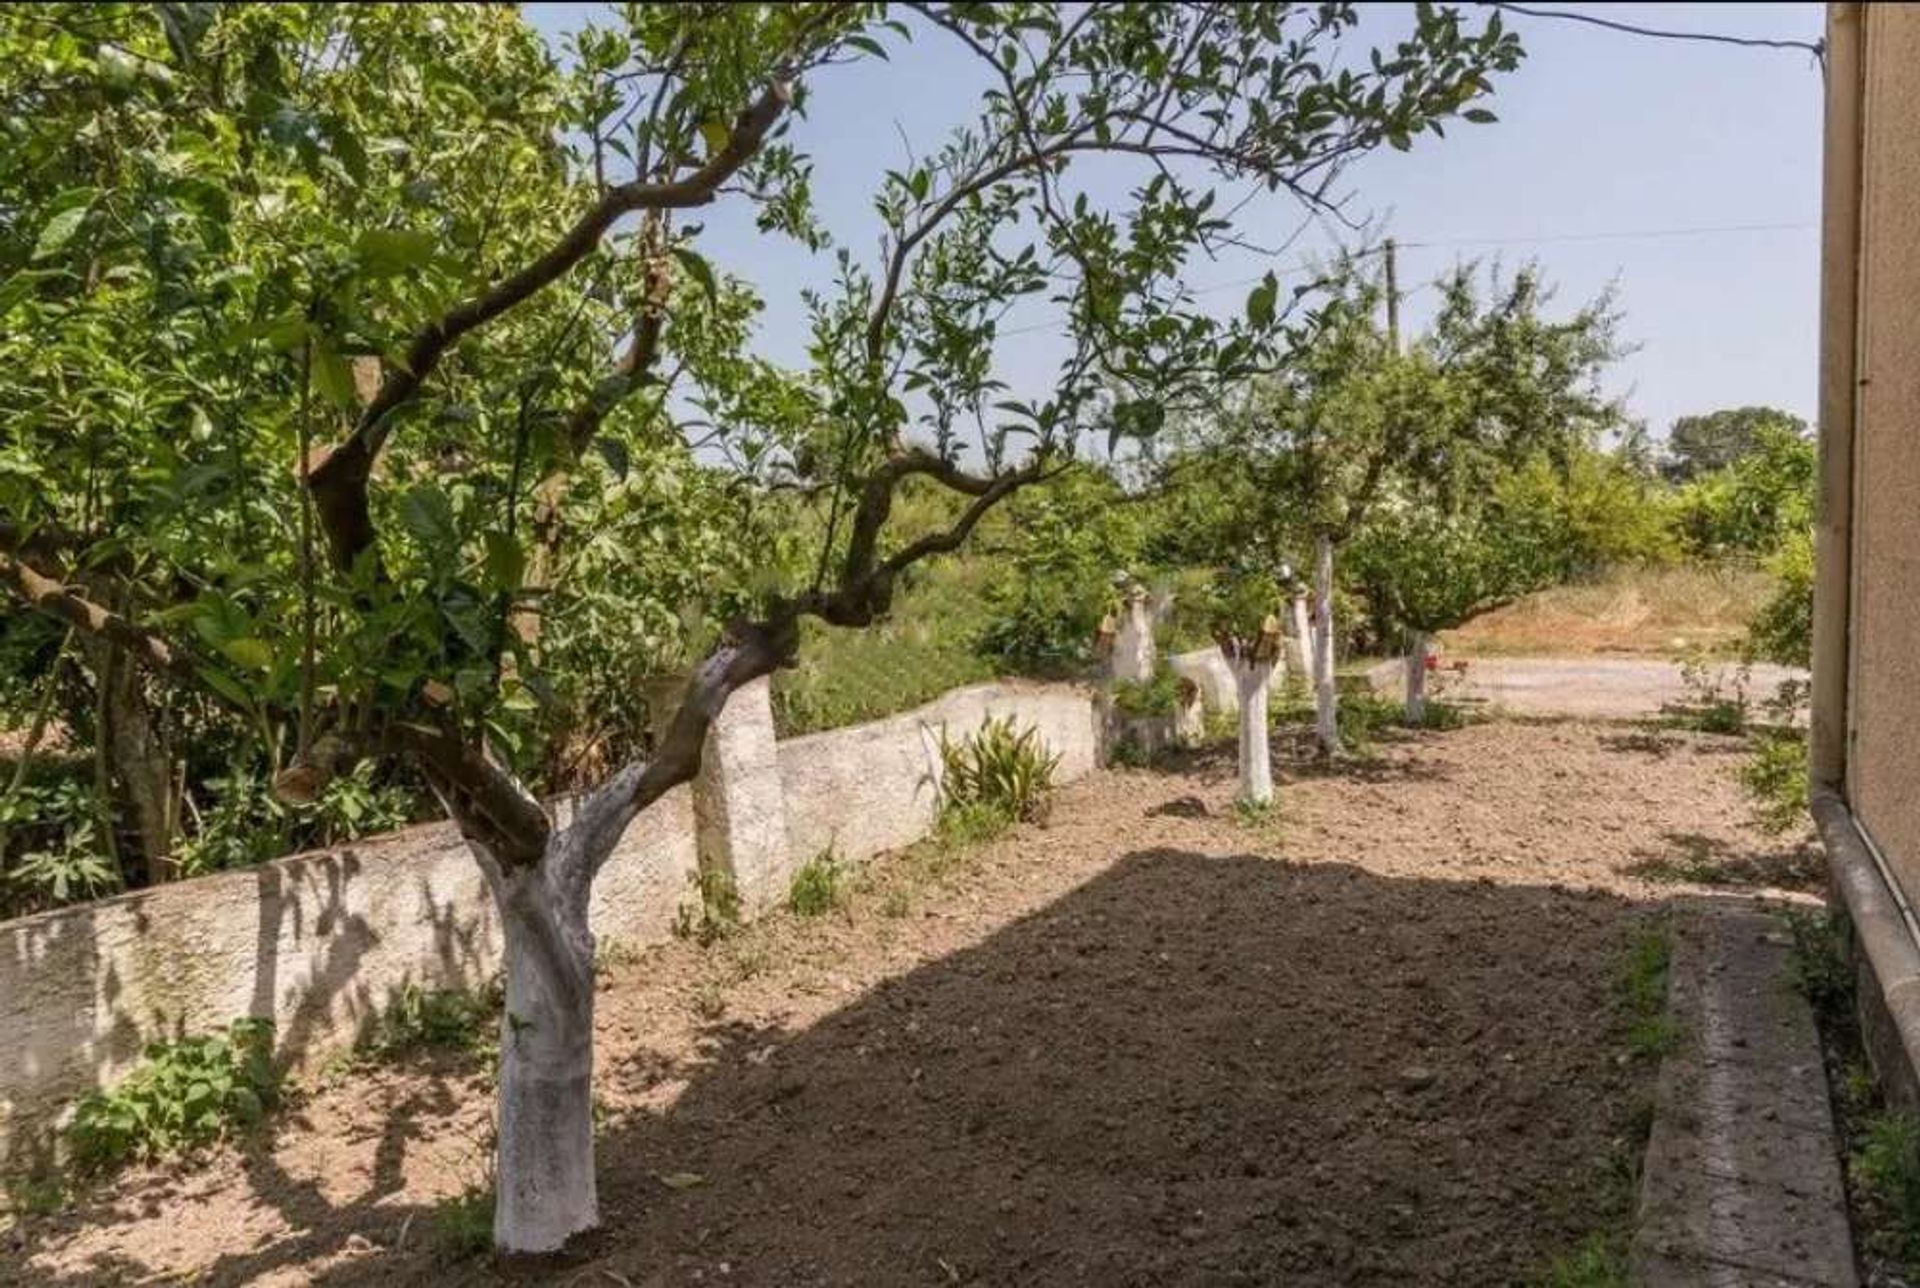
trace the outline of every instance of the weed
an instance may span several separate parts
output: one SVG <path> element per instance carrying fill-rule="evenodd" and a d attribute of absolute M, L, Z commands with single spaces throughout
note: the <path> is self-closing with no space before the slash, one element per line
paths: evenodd
<path fill-rule="evenodd" d="M 704 1021 L 716 1021 L 725 1014 L 727 1003 L 724 989 L 718 980 L 708 979 L 697 984 L 692 1001 L 695 1014 Z"/>
<path fill-rule="evenodd" d="M 477 991 L 454 989 L 430 990 L 406 983 L 392 994 L 387 1005 L 367 1027 L 357 1046 L 362 1054 L 391 1059 L 424 1050 L 465 1053 L 483 1052 L 496 1041 L 503 994 L 497 981 Z"/>
<path fill-rule="evenodd" d="M 773 965 L 772 953 L 765 943 L 737 944 L 728 957 L 734 982 L 745 982 L 766 973 Z"/>
<path fill-rule="evenodd" d="M 911 914 L 912 908 L 911 896 L 905 885 L 897 885 L 887 891 L 881 905 L 882 916 L 895 919 L 903 918 Z"/>
<path fill-rule="evenodd" d="M 1615 993 L 1625 1020 L 1625 1040 L 1629 1053 L 1640 1060 L 1664 1056 L 1678 1041 L 1679 1031 L 1666 1006 L 1671 955 L 1671 939 L 1665 924 L 1656 923 L 1634 937 L 1615 977 Z"/>
<path fill-rule="evenodd" d="M 112 1090 L 91 1094 L 81 1102 L 67 1131 L 76 1167 L 83 1172 L 103 1172 L 136 1160 L 155 1160 L 212 1143 L 262 1120 L 278 1099 L 279 1076 L 272 1063 L 273 1025 L 269 1019 L 245 1018 L 235 1020 L 225 1033 L 150 1044 L 136 1068 Z"/>
<path fill-rule="evenodd" d="M 707 945 L 726 937 L 739 928 L 742 920 L 740 898 L 732 876 L 722 869 L 702 867 L 693 878 L 698 895 L 697 903 L 682 903 L 676 913 L 673 931 L 676 936 Z"/>
<path fill-rule="evenodd" d="M 634 965 L 643 959 L 644 954 L 641 948 L 627 940 L 610 937 L 597 939 L 595 949 L 595 971 Z"/>
<path fill-rule="evenodd" d="M 1851 965 L 1842 949 L 1838 929 L 1831 913 L 1789 908 L 1785 914 L 1792 941 L 1790 964 L 1792 983 L 1805 996 L 1817 1015 L 1829 1019 L 1850 1017 L 1854 1014 L 1856 980 Z"/>
<path fill-rule="evenodd" d="M 1013 825 L 1014 819 L 1003 809 L 996 805 L 983 802 L 951 803 L 941 810 L 936 825 L 937 848 L 946 850 L 963 848 L 992 840 L 1003 834 Z"/>
<path fill-rule="evenodd" d="M 1738 771 L 1741 783 L 1753 803 L 1756 823 L 1769 832 L 1780 833 L 1805 825 L 1810 813 L 1810 790 L 1808 756 L 1805 732 L 1796 728 L 1768 729 L 1756 734 L 1752 753 Z"/>
<path fill-rule="evenodd" d="M 794 915 L 805 917 L 822 916 L 840 906 L 844 900 L 842 866 L 836 852 L 830 847 L 798 868 L 791 880 L 787 906 Z"/>
<path fill-rule="evenodd" d="M 491 1190 L 471 1185 L 459 1195 L 441 1200 L 433 1209 L 433 1230 L 435 1246 L 447 1260 L 468 1260 L 487 1254 L 493 1248 L 493 1220 L 494 1198 Z"/>
<path fill-rule="evenodd" d="M 1746 732 L 1751 716 L 1751 703 L 1748 693 L 1750 670 L 1743 665 L 1736 669 L 1730 682 L 1723 680 L 1713 669 L 1710 661 L 1704 654 L 1694 654 L 1681 663 L 1681 676 L 1686 695 L 1680 701 L 1663 705 L 1662 711 L 1669 725 L 1704 733 L 1730 735 Z"/>
<path fill-rule="evenodd" d="M 1235 821 L 1242 827 L 1264 831 L 1278 823 L 1279 816 L 1276 804 L 1272 801 L 1257 802 L 1237 797 L 1233 804 Z"/>
<path fill-rule="evenodd" d="M 9 1178 L 6 1185 L 8 1210 L 15 1214 L 31 1216 L 46 1216 L 61 1210 L 66 1200 L 65 1188 L 58 1177 L 22 1177 Z"/>
<path fill-rule="evenodd" d="M 1123 736 L 1114 742 L 1109 754 L 1108 761 L 1110 766 L 1118 768 L 1141 769 L 1150 768 L 1152 761 L 1152 756 L 1145 746 L 1135 738 Z"/>
<path fill-rule="evenodd" d="M 1628 1288 L 1629 1282 L 1627 1239 L 1622 1231 L 1614 1229 L 1593 1232 L 1571 1251 L 1556 1258 L 1539 1280 L 1540 1288 Z"/>
<path fill-rule="evenodd" d="M 1862 1198 L 1875 1212 L 1870 1241 L 1873 1251 L 1898 1260 L 1904 1269 L 1911 1271 L 1920 1260 L 1920 1119 L 1910 1114 L 1887 1110 L 1866 1119 L 1848 1159 L 1849 1170 Z"/>

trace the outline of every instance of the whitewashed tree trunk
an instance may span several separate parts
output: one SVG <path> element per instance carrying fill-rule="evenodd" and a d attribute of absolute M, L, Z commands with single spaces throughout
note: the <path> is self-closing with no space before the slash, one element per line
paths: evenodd
<path fill-rule="evenodd" d="M 1135 592 L 1127 596 L 1117 627 L 1111 663 L 1111 673 L 1116 680 L 1146 682 L 1151 680 L 1154 672 L 1153 612 L 1145 593 Z"/>
<path fill-rule="evenodd" d="M 1296 682 L 1307 682 L 1310 675 L 1310 660 L 1314 655 L 1307 595 L 1294 595 L 1290 602 L 1291 635 L 1287 642 L 1287 664 Z"/>
<path fill-rule="evenodd" d="M 504 948 L 505 1009 L 501 1024 L 496 1158 L 495 1241 L 500 1250 L 519 1253 L 549 1253 L 598 1223 L 592 1109 L 594 970 L 593 938 L 587 924 L 585 885 L 572 895 L 557 889 L 551 874 L 563 866 L 552 862 L 504 871 L 483 856 L 500 913 Z M 580 838 L 559 831 L 549 849 L 577 843 Z"/>
<path fill-rule="evenodd" d="M 1406 685 L 1405 714 L 1408 724 L 1418 727 L 1426 723 L 1426 659 L 1429 637 L 1425 632 L 1416 630 L 1410 633 L 1406 664 Z"/>
<path fill-rule="evenodd" d="M 1315 729 L 1321 755 L 1329 757 L 1345 754 L 1338 728 L 1337 692 L 1335 681 L 1333 587 L 1334 549 L 1331 536 L 1323 534 L 1316 538 L 1314 587 L 1313 665 L 1316 715 Z"/>
<path fill-rule="evenodd" d="M 1268 703 L 1271 676 L 1274 668 L 1273 659 L 1259 660 L 1235 658 L 1230 661 L 1235 677 L 1239 712 L 1238 757 L 1240 784 L 1239 799 L 1255 805 L 1269 805 L 1274 795 L 1271 760 Z"/>
<path fill-rule="evenodd" d="M 1192 748 L 1204 744 L 1206 734 L 1205 707 L 1200 687 L 1193 679 L 1183 677 L 1179 682 L 1172 724 L 1173 740 L 1177 746 Z"/>

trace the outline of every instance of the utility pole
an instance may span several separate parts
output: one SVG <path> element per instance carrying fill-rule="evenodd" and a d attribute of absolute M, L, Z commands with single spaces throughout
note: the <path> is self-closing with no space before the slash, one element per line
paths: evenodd
<path fill-rule="evenodd" d="M 1400 300 L 1397 275 L 1396 242 L 1390 237 L 1384 240 L 1385 279 L 1388 335 L 1390 350 L 1397 355 L 1400 349 L 1400 327 L 1399 322 Z"/>

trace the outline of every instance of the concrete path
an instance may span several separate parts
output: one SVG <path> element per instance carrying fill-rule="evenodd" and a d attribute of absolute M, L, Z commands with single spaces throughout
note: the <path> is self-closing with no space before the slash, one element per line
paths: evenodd
<path fill-rule="evenodd" d="M 1679 1037 L 1662 1066 L 1633 1249 L 1634 1283 L 1658 1288 L 1857 1288 L 1857 1280 L 1827 1083 L 1809 1004 L 1791 984 L 1791 935 L 1779 919 L 1746 900 L 1711 900 L 1689 905 L 1677 924 L 1670 970 L 1670 1010 Z"/>
<path fill-rule="evenodd" d="M 1441 699 L 1474 701 L 1523 715 L 1556 715 L 1624 719 L 1658 716 L 1663 706 L 1688 698 L 1679 663 L 1660 659 L 1568 658 L 1503 658 L 1446 659 L 1432 692 Z M 1804 671 L 1759 663 L 1752 667 L 1746 691 L 1756 705 L 1773 695 L 1782 679 L 1806 677 Z M 1369 670 L 1367 679 L 1376 691 L 1393 696 L 1404 693 L 1404 663 L 1393 659 Z M 1719 682 L 1731 688 L 1736 667 L 1722 663 L 1714 672 Z M 1452 664 L 1465 659 L 1465 672 L 1453 672 Z"/>

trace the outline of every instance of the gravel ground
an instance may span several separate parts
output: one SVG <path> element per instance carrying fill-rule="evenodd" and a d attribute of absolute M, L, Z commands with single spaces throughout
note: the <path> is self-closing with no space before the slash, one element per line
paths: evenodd
<path fill-rule="evenodd" d="M 841 910 L 815 919 L 774 918 L 709 947 L 679 941 L 624 956 L 604 969 L 599 1047 L 603 1229 L 556 1267 L 449 1260 L 439 1202 L 485 1182 L 489 1108 L 485 1071 L 471 1059 L 347 1073 L 303 1093 L 268 1142 L 122 1178 L 61 1214 L 23 1219 L 0 1275 L 8 1283 L 417 1284 L 495 1282 L 610 1284 L 1482 1285 L 1527 1282 L 1594 1227 L 1600 1194 L 1628 1156 L 1652 1066 L 1625 1056 L 1611 981 L 1624 947 L 1664 900 L 1710 881 L 1811 890 L 1819 868 L 1802 842 L 1767 841 L 1745 827 L 1731 740 L 1594 725 L 1494 723 L 1385 743 L 1374 760 L 1327 770 L 1287 765 L 1272 819 L 1237 821 L 1230 763 L 1206 755 L 1176 769 L 1101 773 L 1062 792 L 1051 821 L 954 857 L 927 849 L 875 862 Z"/>

